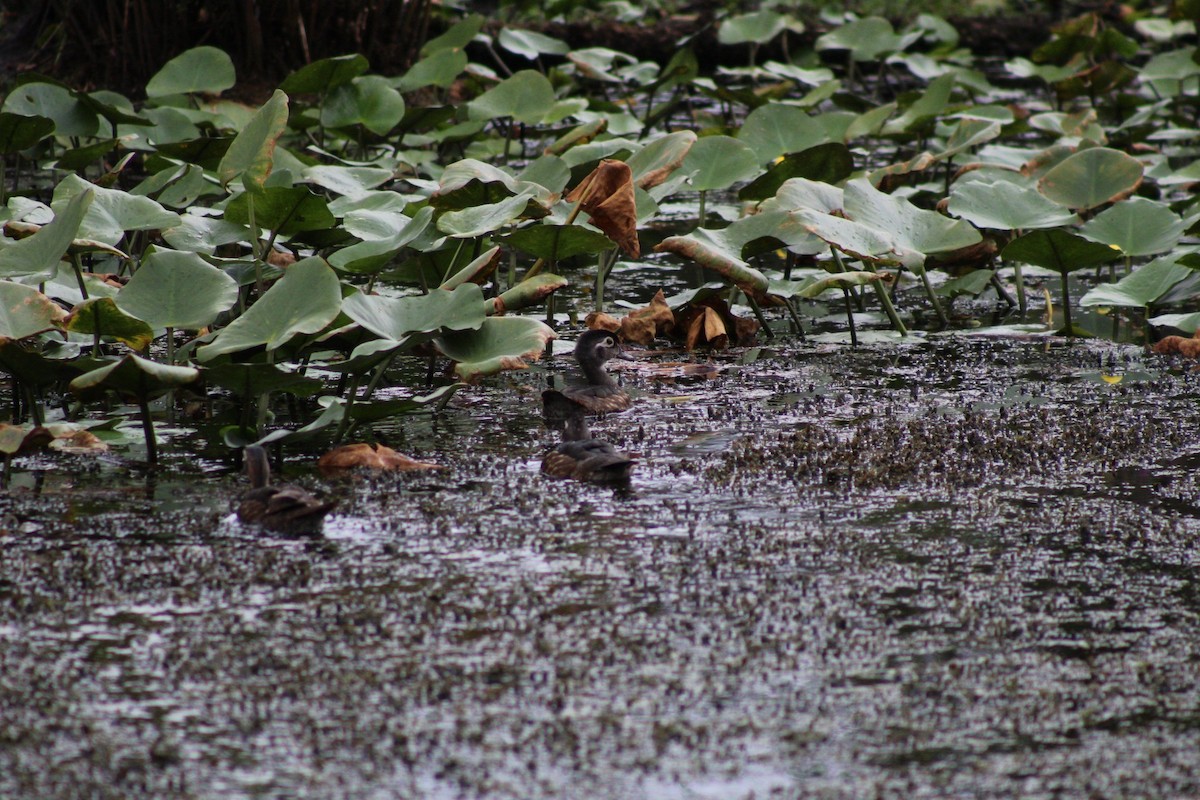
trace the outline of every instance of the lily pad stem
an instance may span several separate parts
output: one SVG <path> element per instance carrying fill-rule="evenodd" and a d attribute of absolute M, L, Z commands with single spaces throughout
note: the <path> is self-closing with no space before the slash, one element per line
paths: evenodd
<path fill-rule="evenodd" d="M 929 279 L 927 271 L 923 265 L 918 265 L 919 275 L 936 314 L 942 327 L 949 327 L 949 321 L 944 311 Z"/>
<path fill-rule="evenodd" d="M 155 465 L 157 461 L 157 450 L 152 418 L 151 419 L 148 396 L 145 392 L 138 396 L 139 406 L 142 420 L 142 424 L 145 442 L 147 450 L 147 460 L 149 464 Z"/>
<path fill-rule="evenodd" d="M 858 347 L 858 340 L 852 307 L 850 297 L 850 290 L 846 287 L 842 287 L 843 294 L 851 340 L 851 347 Z"/>
<path fill-rule="evenodd" d="M 84 280 L 82 269 L 81 256 L 77 253 L 72 255 L 72 264 L 73 268 L 81 294 L 83 300 L 89 300 L 89 295 Z"/>
<path fill-rule="evenodd" d="M 1071 316 L 1071 304 L 1069 294 L 1068 275 L 1068 271 L 1064 270 L 1060 272 L 1062 284 L 1064 319 L 1064 325 L 1067 336 L 1074 336 L 1074 331 Z"/>
<path fill-rule="evenodd" d="M 603 313 L 605 283 L 615 263 L 618 251 L 615 247 L 601 253 L 598 260 L 595 288 L 595 310 Z"/>
<path fill-rule="evenodd" d="M 766 319 L 758 303 L 750 293 L 743 292 L 755 316 L 768 339 L 774 339 L 774 332 L 770 329 Z"/>
<path fill-rule="evenodd" d="M 258 228 L 256 224 L 254 204 L 254 196 L 252 191 L 248 190 L 247 200 L 248 222 L 251 233 L 251 242 L 255 274 L 255 289 L 257 294 L 261 296 L 263 290 L 261 246 Z"/>

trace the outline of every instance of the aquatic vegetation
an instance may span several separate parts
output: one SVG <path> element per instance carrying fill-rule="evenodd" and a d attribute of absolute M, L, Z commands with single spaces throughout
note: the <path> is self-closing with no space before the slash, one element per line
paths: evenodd
<path fill-rule="evenodd" d="M 954 312 L 993 288 L 1008 323 L 1030 331 L 1099 334 L 1072 315 L 1095 307 L 1109 312 L 1111 337 L 1138 337 L 1152 325 L 1197 325 L 1187 313 L 1200 290 L 1195 275 L 1197 97 L 1200 77 L 1185 25 L 1147 15 L 1128 27 L 1090 13 L 1064 22 L 1037 51 L 999 66 L 972 56 L 946 21 L 926 14 L 899 28 L 883 18 L 826 13 L 811 47 L 794 46 L 807 24 L 775 9 L 720 19 L 718 41 L 748 48 L 748 65 L 703 74 L 687 46 L 662 65 L 607 48 L 578 48 L 547 34 L 504 27 L 491 34 L 469 14 L 426 43 L 414 65 L 398 76 L 375 74 L 363 54 L 318 59 L 289 75 L 261 106 L 223 98 L 238 83 L 233 61 L 217 47 L 198 47 L 171 58 L 146 84 L 144 102 L 29 75 L 11 89 L 0 107 L 0 219 L 0 368 L 13 379 L 22 416 L 43 423 L 48 401 L 76 392 L 71 418 L 111 392 L 136 401 L 151 462 L 156 455 L 154 415 L 175 422 L 177 405 L 190 392 L 205 397 L 205 424 L 231 445 L 343 440 L 357 428 L 387 417 L 439 408 L 465 383 L 536 360 L 563 321 L 605 309 L 613 275 L 642 260 L 640 298 L 691 282 L 697 294 L 627 333 L 645 343 L 674 326 L 690 348 L 811 327 L 813 317 L 856 344 L 861 313 L 875 306 L 901 337 L 915 327 L 953 328 L 981 308 Z M 1043 323 L 1029 296 L 1047 276 L 1057 273 L 1061 316 Z M 1106 264 L 1077 300 L 1070 282 Z M 405 365 L 423 359 L 428 379 L 417 387 Z M 845 306 L 846 328 L 827 315 L 831 300 Z M 694 264 L 714 281 L 697 289 Z M 437 378 L 441 358 L 454 366 Z"/>

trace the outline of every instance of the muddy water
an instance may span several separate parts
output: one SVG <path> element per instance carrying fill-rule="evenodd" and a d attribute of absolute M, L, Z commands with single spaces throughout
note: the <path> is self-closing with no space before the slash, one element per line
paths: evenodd
<path fill-rule="evenodd" d="M 123 461 L 64 462 L 48 456 L 17 464 L 18 489 L 0 499 L 6 527 L 0 549 L 0 797 L 407 797 L 422 798 L 1107 797 L 1200 796 L 1200 586 L 1197 582 L 1200 440 L 1194 421 L 1200 381 L 1187 370 L 1121 345 L 928 337 L 884 348 L 798 345 L 720 355 L 699 369 L 661 366 L 679 356 L 655 355 L 623 372 L 640 397 L 631 412 L 602 421 L 596 431 L 643 456 L 630 492 L 545 481 L 536 468 L 550 440 L 533 413 L 540 371 L 463 392 L 439 419 L 407 421 L 389 434 L 393 446 L 447 465 L 443 472 L 324 481 L 295 468 L 289 476 L 345 498 L 320 543 L 270 538 L 237 526 L 227 509 L 238 481 L 215 462 L 176 460 L 176 471 L 151 480 Z"/>

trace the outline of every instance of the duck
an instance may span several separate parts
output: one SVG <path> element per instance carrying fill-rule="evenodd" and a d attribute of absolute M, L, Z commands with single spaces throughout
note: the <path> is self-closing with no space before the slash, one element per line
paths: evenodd
<path fill-rule="evenodd" d="M 288 485 L 271 485 L 270 480 L 270 468 L 266 450 L 259 445 L 250 445 L 244 449 L 245 468 L 252 487 L 241 496 L 237 510 L 237 517 L 242 523 L 259 525 L 269 530 L 293 536 L 316 536 L 320 534 L 324 517 L 337 505 L 337 501 L 322 501 L 301 488 Z"/>
<path fill-rule="evenodd" d="M 626 453 L 619 451 L 610 443 L 592 438 L 582 413 L 568 415 L 564 420 L 563 441 L 543 459 L 540 471 L 553 478 L 568 478 L 605 484 L 623 484 L 628 483 L 635 460 Z"/>
<path fill-rule="evenodd" d="M 596 415 L 627 410 L 631 404 L 630 397 L 607 372 L 604 365 L 611 359 L 634 360 L 632 356 L 624 352 L 614 333 L 603 330 L 589 330 L 581 334 L 576 343 L 574 354 L 586 381 L 586 385 L 569 387 L 562 390 L 548 389 L 542 395 L 544 407 L 549 418 L 551 409 L 564 403 L 570 408 L 580 413 Z"/>

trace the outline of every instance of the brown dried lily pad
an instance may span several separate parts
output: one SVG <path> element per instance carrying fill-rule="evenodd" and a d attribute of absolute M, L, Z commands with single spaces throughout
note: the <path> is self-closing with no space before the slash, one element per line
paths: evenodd
<path fill-rule="evenodd" d="M 605 159 L 564 198 L 570 202 L 581 202 L 581 208 L 591 216 L 591 222 L 631 257 L 640 258 L 640 243 L 637 236 L 637 215 L 632 172 L 625 162 Z"/>
<path fill-rule="evenodd" d="M 410 471 L 436 469 L 443 469 L 440 465 L 417 461 L 401 454 L 390 448 L 379 444 L 356 443 L 337 447 L 320 457 L 317 467 L 324 472 L 358 468 L 365 468 L 390 471 Z"/>
<path fill-rule="evenodd" d="M 1152 351 L 1159 354 L 1173 354 L 1177 353 L 1187 358 L 1200 359 L 1200 329 L 1192 338 L 1178 336 L 1167 336 L 1153 345 Z"/>
<path fill-rule="evenodd" d="M 731 344 L 745 344 L 755 337 L 760 326 L 757 320 L 735 316 L 723 298 L 711 297 L 685 306 L 676 314 L 675 336 L 684 340 L 687 350 L 693 350 L 698 345 L 706 343 L 717 349 L 725 348 Z"/>
<path fill-rule="evenodd" d="M 109 449 L 109 445 L 88 430 L 79 430 L 67 436 L 60 436 L 49 443 L 50 449 L 69 454 L 91 454 L 105 452 Z"/>

